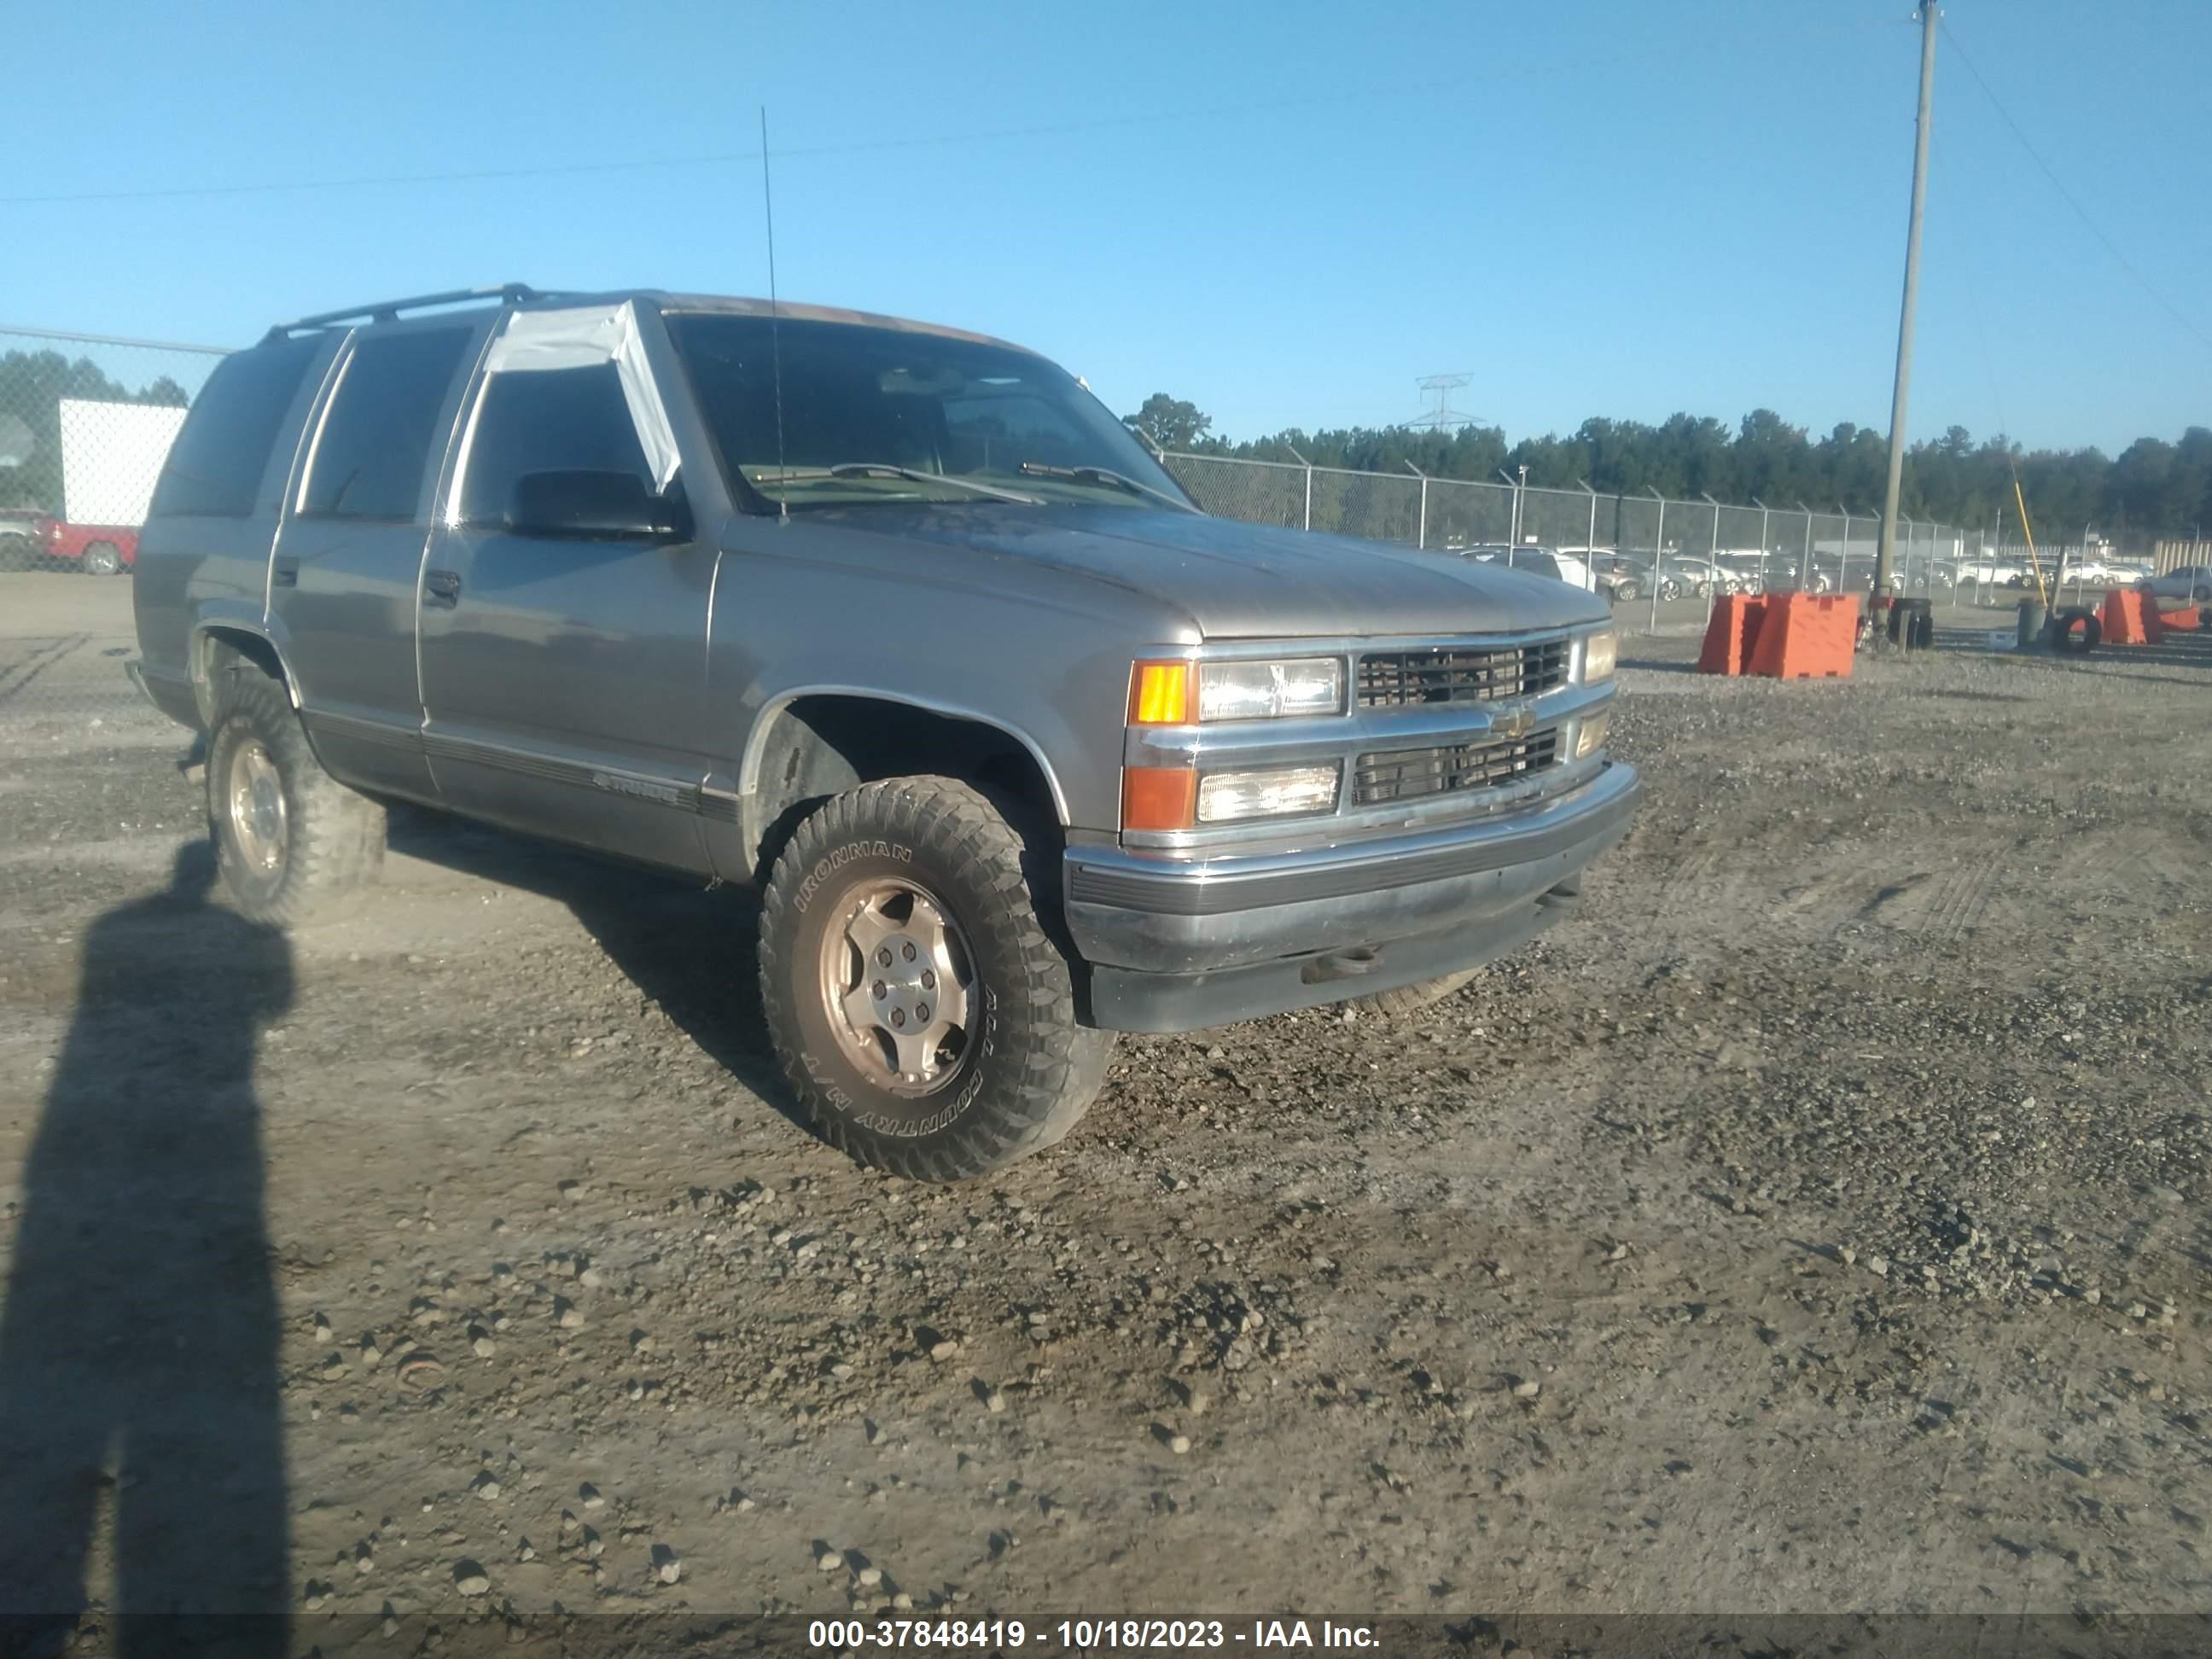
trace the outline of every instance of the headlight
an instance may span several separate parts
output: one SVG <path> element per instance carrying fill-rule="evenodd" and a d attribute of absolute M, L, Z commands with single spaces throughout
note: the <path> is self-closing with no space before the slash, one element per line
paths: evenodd
<path fill-rule="evenodd" d="M 1581 721 L 1575 747 L 1575 759 L 1579 760 L 1595 753 L 1604 745 L 1609 724 L 1609 713 L 1600 712 L 1585 716 Z"/>
<path fill-rule="evenodd" d="M 1196 815 L 1199 823 L 1221 823 L 1256 817 L 1326 812 L 1334 808 L 1339 776 L 1334 766 L 1309 766 L 1211 774 L 1203 778 L 1199 786 Z"/>
<path fill-rule="evenodd" d="M 1616 665 L 1618 635 L 1612 629 L 1589 635 L 1585 643 L 1583 681 L 1587 684 L 1595 684 L 1613 678 Z"/>
<path fill-rule="evenodd" d="M 1340 659 L 1322 658 L 1267 661 L 1213 662 L 1201 665 L 1199 675 L 1199 720 L 1209 722 L 1340 713 L 1343 699 L 1343 666 Z"/>

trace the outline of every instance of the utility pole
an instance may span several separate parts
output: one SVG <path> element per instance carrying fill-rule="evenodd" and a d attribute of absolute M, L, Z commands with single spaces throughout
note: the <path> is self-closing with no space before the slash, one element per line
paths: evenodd
<path fill-rule="evenodd" d="M 1873 608 L 1877 613 L 1887 606 L 1905 452 L 1908 387 L 1917 288 L 1930 131 L 1933 82 L 1940 8 L 1936 0 L 1921 0 L 1922 48 L 1912 186 L 1889 441 L 1887 480 L 1875 564 Z M 1873 635 L 1877 648 L 1887 640 L 1886 617 L 1876 615 Z"/>

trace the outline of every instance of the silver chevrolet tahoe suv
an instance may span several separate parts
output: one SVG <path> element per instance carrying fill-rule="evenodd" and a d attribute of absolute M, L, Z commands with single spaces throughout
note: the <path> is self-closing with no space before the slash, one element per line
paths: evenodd
<path fill-rule="evenodd" d="M 758 958 L 767 1022 L 789 1085 L 826 1138 L 863 1160 L 926 1181 L 970 1176 L 1059 1139 L 1097 1092 L 1115 1031 L 1183 1031 L 1358 997 L 1418 1007 L 1564 914 L 1584 866 L 1625 832 L 1638 785 L 1603 746 L 1616 646 L 1601 598 L 1444 555 L 1213 519 L 1078 380 L 1029 350 L 955 330 L 832 309 L 649 292 L 546 294 L 514 284 L 304 318 L 222 362 L 191 409 L 155 494 L 137 565 L 137 681 L 158 707 L 204 734 L 210 830 L 232 900 L 250 917 L 289 923 L 377 872 L 387 802 L 409 801 L 763 894 Z"/>

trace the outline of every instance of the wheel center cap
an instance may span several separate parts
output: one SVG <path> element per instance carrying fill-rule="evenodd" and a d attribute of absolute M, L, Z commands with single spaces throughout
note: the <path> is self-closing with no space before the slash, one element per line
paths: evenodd
<path fill-rule="evenodd" d="M 938 997 L 938 976 L 933 956 L 925 942 L 902 933 L 887 937 L 878 947 L 869 961 L 872 999 L 878 1024 L 896 1032 L 926 1029 L 931 1023 Z"/>
<path fill-rule="evenodd" d="M 252 791 L 252 805 L 256 834 L 266 840 L 273 840 L 278 833 L 280 802 L 276 788 L 272 781 L 265 779 L 255 781 Z"/>

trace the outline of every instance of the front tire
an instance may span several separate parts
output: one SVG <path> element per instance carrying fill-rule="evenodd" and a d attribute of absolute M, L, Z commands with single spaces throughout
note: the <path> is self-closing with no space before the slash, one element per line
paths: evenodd
<path fill-rule="evenodd" d="M 1058 1142 L 1085 1113 L 1103 1081 L 1114 1037 L 1078 1024 L 1071 966 L 1043 923 L 1054 902 L 1024 871 L 1024 838 L 980 792 L 954 779 L 921 775 L 869 784 L 833 799 L 800 824 L 775 863 L 763 894 L 760 956 L 761 988 L 767 1020 L 785 1077 L 821 1135 L 859 1161 L 919 1181 L 951 1182 L 980 1175 Z"/>
<path fill-rule="evenodd" d="M 254 921 L 287 926 L 331 908 L 341 896 L 373 880 L 381 868 L 386 816 L 381 805 L 338 782 L 320 766 L 283 684 L 254 665 L 240 660 L 223 667 L 205 765 L 210 824 L 220 873 L 239 911 Z"/>

